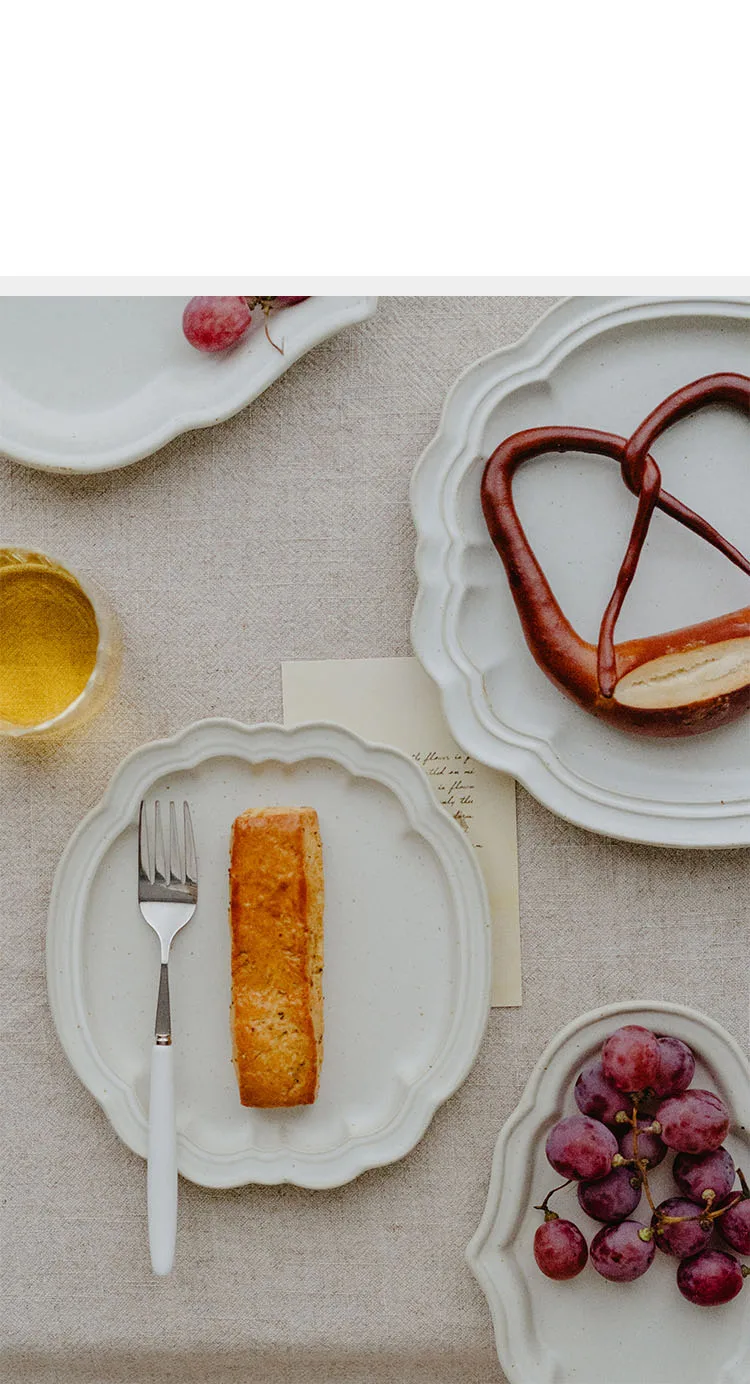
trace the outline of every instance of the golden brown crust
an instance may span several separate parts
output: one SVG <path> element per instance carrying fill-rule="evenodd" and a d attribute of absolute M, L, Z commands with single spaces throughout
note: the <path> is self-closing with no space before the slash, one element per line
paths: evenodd
<path fill-rule="evenodd" d="M 281 1107 L 313 1103 L 317 1092 L 322 1052 L 323 1020 L 322 975 L 323 931 L 323 864 L 317 815 L 313 808 L 263 808 L 250 810 L 236 819 L 232 833 L 230 865 L 230 907 L 233 1047 L 241 1104 L 256 1107 Z"/>
<path fill-rule="evenodd" d="M 503 561 L 529 649 L 539 666 L 556 686 L 586 710 L 620 729 L 662 737 L 696 734 L 729 723 L 750 709 L 750 678 L 746 671 L 745 643 L 750 639 L 750 606 L 686 628 L 614 644 L 614 628 L 640 556 L 654 510 L 658 508 L 688 527 L 750 576 L 750 561 L 703 519 L 661 488 L 661 475 L 648 447 L 668 426 L 709 403 L 726 402 L 745 408 L 750 404 L 750 377 L 721 373 L 703 378 L 675 392 L 652 412 L 630 439 L 586 428 L 546 427 L 524 430 L 505 439 L 486 462 L 481 484 L 481 501 L 490 536 Z M 596 647 L 581 639 L 564 615 L 528 540 L 513 502 L 512 480 L 522 463 L 547 452 L 579 451 L 619 461 L 625 483 L 638 497 L 638 509 L 615 588 L 602 620 Z M 630 674 L 644 668 L 658 686 L 647 687 L 637 700 L 632 697 Z"/>

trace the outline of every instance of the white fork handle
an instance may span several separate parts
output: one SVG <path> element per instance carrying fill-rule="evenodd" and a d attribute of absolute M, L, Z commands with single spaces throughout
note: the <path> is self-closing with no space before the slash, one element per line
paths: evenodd
<path fill-rule="evenodd" d="M 155 1044 L 152 1049 L 150 1089 L 147 1188 L 149 1241 L 153 1273 L 160 1275 L 167 1275 L 173 1266 L 176 1236 L 177 1202 L 177 1166 L 172 1044 Z"/>

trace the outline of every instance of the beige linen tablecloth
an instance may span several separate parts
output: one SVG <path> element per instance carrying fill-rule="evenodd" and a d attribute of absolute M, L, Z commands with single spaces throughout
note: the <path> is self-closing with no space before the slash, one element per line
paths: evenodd
<path fill-rule="evenodd" d="M 3 1187 L 2 1198 L 0 1380 L 8 1384 L 376 1384 L 501 1384 L 489 1314 L 462 1256 L 483 1208 L 494 1141 L 542 1048 L 563 1023 L 596 1004 L 642 995 L 692 1004 L 719 1018 L 744 1045 L 748 1041 L 747 933 L 750 853 L 661 851 L 613 842 L 572 828 L 518 791 L 524 1003 L 520 1010 L 495 1010 L 474 1071 L 407 1159 L 330 1193 L 256 1187 L 215 1193 L 181 1183 L 177 1269 L 167 1281 L 152 1279 L 145 1246 L 145 1165 L 122 1146 L 62 1055 L 47 1007 L 44 973 L 46 907 L 53 873 L 64 844 L 123 756 L 142 742 L 214 713 L 252 720 L 281 718 L 280 660 L 406 654 L 415 587 L 408 483 L 415 460 L 435 430 L 447 387 L 474 358 L 516 338 L 545 310 L 547 299 L 382 299 L 376 317 L 315 350 L 237 419 L 178 440 L 153 458 L 113 474 L 69 480 L 0 461 L 0 538 L 67 558 L 107 587 L 125 627 L 125 660 L 120 690 L 103 716 L 56 752 L 0 746 L 0 994 Z"/>

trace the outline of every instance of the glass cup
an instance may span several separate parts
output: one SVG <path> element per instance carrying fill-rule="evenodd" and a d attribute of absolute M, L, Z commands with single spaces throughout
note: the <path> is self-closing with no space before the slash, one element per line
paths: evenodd
<path fill-rule="evenodd" d="M 37 552 L 13 547 L 0 547 L 0 737 L 56 736 L 85 721 L 100 709 L 115 683 L 120 661 L 120 640 L 117 622 L 100 590 L 88 580 L 84 583 L 70 568 Z"/>

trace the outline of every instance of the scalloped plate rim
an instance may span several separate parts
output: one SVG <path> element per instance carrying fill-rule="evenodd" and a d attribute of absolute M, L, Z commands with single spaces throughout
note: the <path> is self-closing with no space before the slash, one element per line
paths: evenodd
<path fill-rule="evenodd" d="M 673 316 L 709 315 L 741 317 L 749 313 L 750 297 L 685 298 L 645 297 L 567 298 L 551 306 L 519 340 L 486 355 L 463 370 L 447 394 L 437 430 L 418 460 L 411 479 L 410 502 L 417 539 L 415 562 L 418 588 L 410 626 L 413 650 L 438 687 L 445 714 L 457 742 L 481 762 L 514 775 L 550 810 L 575 825 L 621 839 L 656 845 L 716 849 L 750 845 L 750 798 L 705 805 L 691 811 L 691 806 L 616 794 L 577 783 L 575 775 L 556 758 L 546 741 L 493 720 L 491 729 L 478 705 L 477 677 L 456 645 L 455 629 L 446 630 L 448 606 L 455 593 L 446 567 L 457 546 L 444 499 L 451 479 L 464 462 L 484 411 L 530 380 L 544 381 L 571 348 L 601 331 L 617 317 L 632 321 L 634 313 L 656 320 L 666 308 Z"/>
<path fill-rule="evenodd" d="M 523 1143 L 522 1126 L 534 1118 L 541 1086 L 548 1080 L 555 1061 L 587 1029 L 630 1015 L 666 1015 L 703 1030 L 724 1048 L 737 1065 L 745 1086 L 750 1090 L 750 1061 L 732 1035 L 712 1017 L 690 1007 L 666 1001 L 645 999 L 616 1002 L 588 1011 L 567 1023 L 550 1041 L 534 1066 L 516 1107 L 501 1128 L 493 1151 L 489 1184 L 480 1222 L 465 1251 L 465 1260 L 485 1296 L 491 1314 L 498 1358 L 510 1384 L 529 1384 L 528 1359 L 522 1362 L 518 1344 L 520 1329 L 514 1316 L 504 1310 L 500 1283 L 517 1292 L 522 1274 L 514 1269 L 511 1256 L 499 1258 L 493 1266 L 486 1253 L 489 1239 L 497 1222 L 503 1190 L 506 1161 L 515 1136 Z M 534 1376 L 534 1384 L 594 1384 L 594 1378 L 583 1380 L 579 1372 L 568 1374 L 558 1355 L 546 1348 L 545 1357 L 547 1374 Z M 716 1384 L 743 1384 L 747 1376 L 734 1373 L 734 1361 L 728 1359 Z M 750 1368 L 750 1337 L 744 1354 L 744 1369 Z M 597 1364 L 596 1384 L 606 1384 L 606 1376 Z M 499 1252 L 515 1237 L 510 1233 L 497 1246 Z M 642 1378 L 639 1384 L 663 1384 L 662 1380 Z M 742 1126 L 737 1111 L 734 1124 L 750 1131 L 750 1114 L 747 1125 Z M 750 1112 L 750 1098 L 745 1098 Z"/>
<path fill-rule="evenodd" d="M 347 326 L 368 320 L 376 312 L 378 297 L 357 296 L 351 297 L 320 296 L 309 299 L 310 307 L 303 320 L 291 321 L 285 325 L 285 350 L 283 358 L 271 348 L 268 353 L 257 354 L 255 336 L 240 344 L 236 353 L 249 356 L 248 380 L 239 388 L 233 386 L 215 401 L 183 407 L 167 406 L 163 416 L 158 417 L 158 394 L 151 398 L 146 421 L 140 430 L 128 439 L 122 438 L 115 443 L 90 450 L 82 459 L 78 451 L 61 446 L 57 449 L 24 441 L 18 435 L 5 433 L 0 419 L 0 455 L 29 467 L 66 475 L 91 474 L 122 468 L 150 456 L 184 433 L 214 426 L 231 418 L 251 403 L 306 353 Z M 135 392 L 152 396 L 154 382 Z M 104 415 L 115 411 L 115 406 L 101 410 Z M 120 401 L 116 407 L 122 408 L 124 401 Z"/>
<path fill-rule="evenodd" d="M 286 1147 L 283 1154 L 246 1149 L 230 1155 L 211 1155 L 180 1133 L 178 1137 L 179 1172 L 197 1184 L 217 1188 L 286 1182 L 318 1190 L 342 1185 L 373 1167 L 382 1166 L 406 1156 L 421 1139 L 436 1111 L 469 1074 L 484 1035 L 490 1007 L 490 933 L 489 906 L 483 880 L 462 830 L 437 801 L 423 771 L 402 750 L 365 740 L 333 722 L 309 722 L 289 727 L 270 722 L 249 725 L 230 718 L 212 717 L 195 722 L 172 735 L 140 746 L 129 753 L 114 772 L 98 803 L 87 813 L 69 839 L 56 870 L 48 912 L 46 967 L 50 1007 L 60 1042 L 76 1074 L 100 1104 L 122 1142 L 139 1156 L 146 1156 L 146 1122 L 128 1083 L 111 1071 L 98 1052 L 75 993 L 75 930 L 81 919 L 83 904 L 60 915 L 70 873 L 91 836 L 99 842 L 85 878 L 87 888 L 108 845 L 130 821 L 131 807 L 154 780 L 170 770 L 193 767 L 217 755 L 238 754 L 238 744 L 260 746 L 260 753 L 241 756 L 251 763 L 277 759 L 289 763 L 312 758 L 329 759 L 358 776 L 370 778 L 393 791 L 413 828 L 436 849 L 437 844 L 452 852 L 457 881 L 446 872 L 457 918 L 461 947 L 461 972 L 456 1011 L 438 1055 L 427 1072 L 411 1083 L 399 1111 L 374 1134 L 352 1135 L 336 1149 L 312 1154 Z M 67 963 L 74 978 L 62 978 Z"/>

